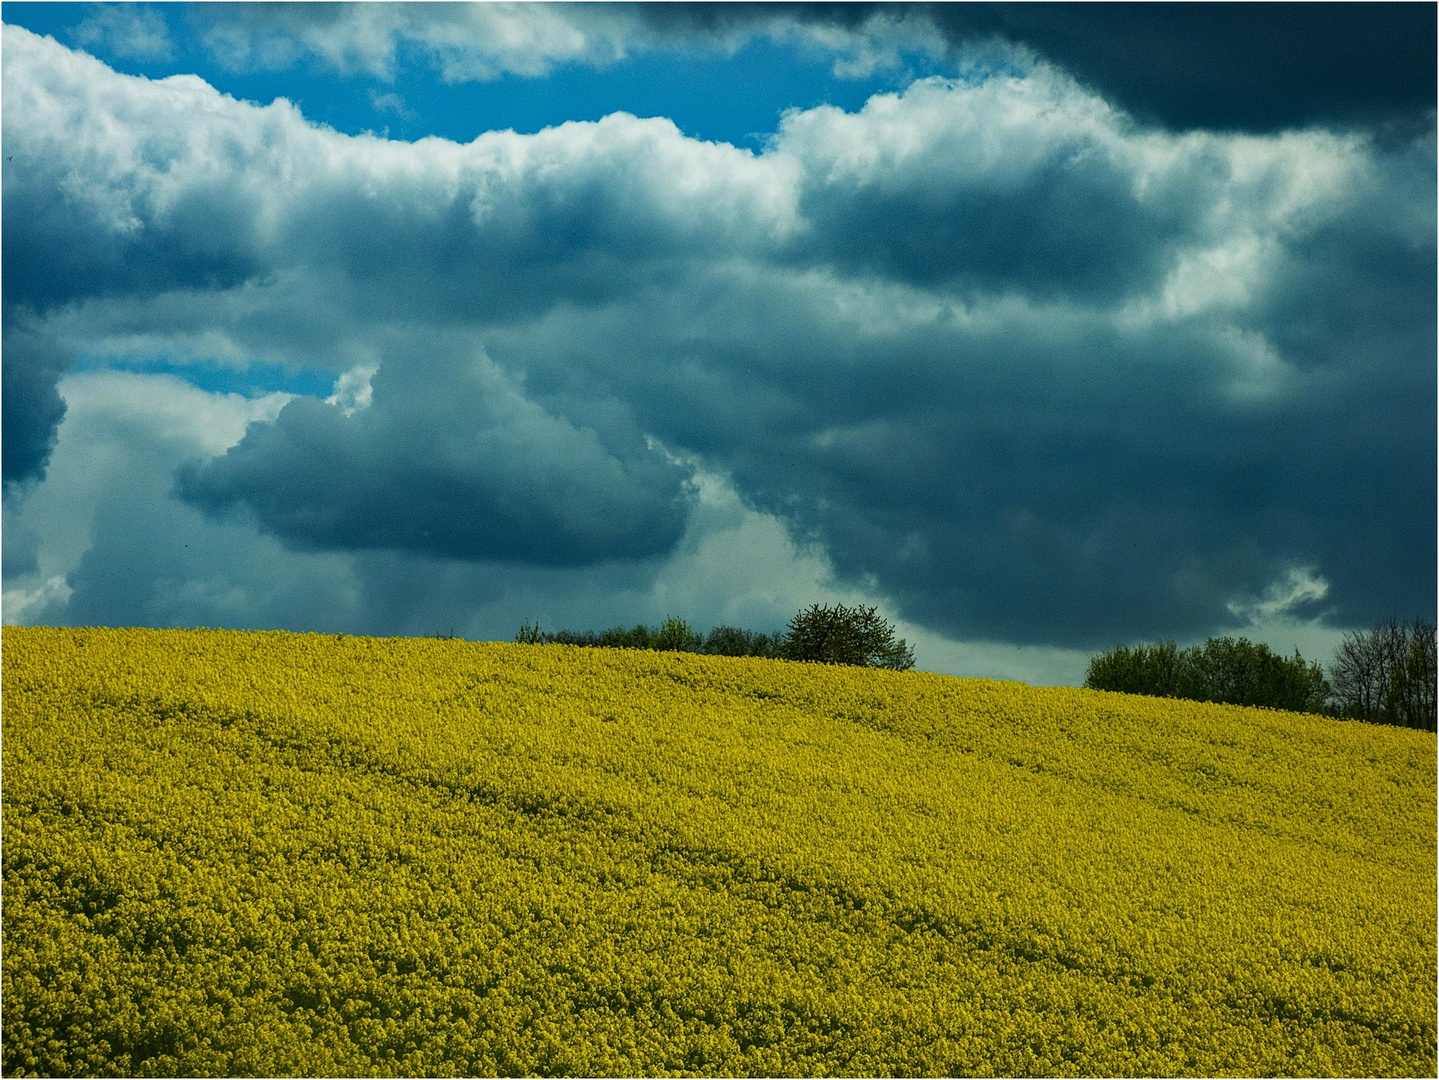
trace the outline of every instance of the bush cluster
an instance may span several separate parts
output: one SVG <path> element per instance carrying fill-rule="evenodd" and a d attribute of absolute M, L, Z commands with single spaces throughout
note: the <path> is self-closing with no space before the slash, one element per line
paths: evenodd
<path fill-rule="evenodd" d="M 753 632 L 729 626 L 715 626 L 706 636 L 694 631 L 684 620 L 669 617 L 657 628 L 640 624 L 630 628 L 618 626 L 597 633 L 592 630 L 578 633 L 569 630 L 543 631 L 538 624 L 523 624 L 514 640 L 520 644 L 562 644 L 575 646 L 687 652 L 729 656 L 755 656 L 772 658 L 778 655 L 779 636 Z"/>
<path fill-rule="evenodd" d="M 601 632 L 542 631 L 537 623 L 522 625 L 514 640 L 520 644 L 564 644 L 580 646 L 690 652 L 726 656 L 776 658 L 810 662 L 909 670 L 914 666 L 914 652 L 875 608 L 814 605 L 795 614 L 784 634 L 759 633 L 731 626 L 715 626 L 706 636 L 695 632 L 684 620 L 669 617 L 657 628 L 638 625 L 627 629 L 621 625 Z"/>
<path fill-rule="evenodd" d="M 1322 712 L 1329 695 L 1329 685 L 1319 664 L 1305 662 L 1297 649 L 1292 659 L 1273 654 L 1267 646 L 1239 638 L 1211 638 L 1203 645 L 1180 650 L 1172 640 L 1152 645 L 1116 646 L 1113 650 L 1093 656 L 1089 661 L 1084 685 L 1088 688 L 1209 702 L 1283 709 L 1298 712 Z"/>
<path fill-rule="evenodd" d="M 1315 713 L 1436 731 L 1436 625 L 1418 618 L 1405 625 L 1393 619 L 1368 631 L 1347 634 L 1327 674 L 1317 662 L 1305 662 L 1297 649 L 1290 659 L 1272 653 L 1266 645 L 1229 637 L 1209 639 L 1204 645 L 1180 650 L 1172 639 L 1153 645 L 1121 645 L 1089 658 L 1084 687 L 1127 693 Z"/>

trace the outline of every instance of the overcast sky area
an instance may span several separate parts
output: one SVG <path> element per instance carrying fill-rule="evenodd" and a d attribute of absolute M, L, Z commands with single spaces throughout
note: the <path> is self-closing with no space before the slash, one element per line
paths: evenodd
<path fill-rule="evenodd" d="M 3 619 L 6 624 L 223 627 L 510 640 L 523 622 L 580 630 L 680 619 L 774 631 L 810 602 L 876 604 L 914 645 L 922 670 L 1078 685 L 1089 653 L 1123 642 L 1239 635 L 1327 663 L 1344 632 L 1390 617 L 1435 617 L 1436 589 L 1436 177 L 1434 5 L 171 5 L 3 4 Z"/>

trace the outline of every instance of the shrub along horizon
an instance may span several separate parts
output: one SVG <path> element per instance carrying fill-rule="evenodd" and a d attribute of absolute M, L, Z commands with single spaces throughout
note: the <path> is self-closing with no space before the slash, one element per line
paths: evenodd
<path fill-rule="evenodd" d="M 658 628 L 638 624 L 630 628 L 618 626 L 599 632 L 591 630 L 577 633 L 569 630 L 543 631 L 538 623 L 522 625 L 514 640 L 518 644 L 562 644 L 590 648 L 612 648 L 687 652 L 714 655 L 776 658 L 781 636 L 759 633 L 728 626 L 717 626 L 702 636 L 681 619 L 668 616 Z"/>
<path fill-rule="evenodd" d="M 1439 653 L 1434 622 L 1419 617 L 1403 624 L 1393 617 L 1367 632 L 1347 632 L 1327 675 L 1317 662 L 1305 663 L 1297 650 L 1288 660 L 1242 638 L 1210 638 L 1205 644 L 1180 651 L 1172 639 L 1152 645 L 1120 646 L 1090 657 L 1084 687 L 1150 696 L 1284 709 L 1431 731 L 1439 727 Z"/>
<path fill-rule="evenodd" d="M 1153 696 L 1315 713 L 1324 713 L 1331 689 L 1318 662 L 1306 663 L 1297 649 L 1292 659 L 1276 655 L 1264 644 L 1255 644 L 1244 638 L 1211 638 L 1203 645 L 1180 650 L 1172 639 L 1152 645 L 1120 646 L 1091 657 L 1086 671 L 1085 688 Z"/>
<path fill-rule="evenodd" d="M 715 626 L 703 637 L 683 620 L 668 616 L 659 628 L 637 625 L 628 629 L 618 626 L 602 632 L 542 631 L 538 624 L 523 624 L 514 639 L 517 644 L 565 644 L 578 646 L 677 651 L 729 656 L 746 656 L 910 671 L 914 665 L 913 649 L 902 639 L 896 638 L 894 627 L 871 607 L 823 606 L 816 604 L 795 614 L 784 634 L 758 633 L 730 626 Z"/>

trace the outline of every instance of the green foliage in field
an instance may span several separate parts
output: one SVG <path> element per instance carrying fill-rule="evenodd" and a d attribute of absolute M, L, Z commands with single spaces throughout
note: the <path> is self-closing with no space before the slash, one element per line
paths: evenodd
<path fill-rule="evenodd" d="M 772 635 L 729 626 L 717 626 L 712 628 L 706 637 L 701 651 L 711 655 L 742 657 L 754 657 L 777 658 L 782 635 Z"/>
<path fill-rule="evenodd" d="M 914 667 L 914 653 L 904 640 L 896 637 L 894 627 L 873 608 L 815 605 L 796 613 L 778 650 L 782 658 L 803 661 L 908 670 Z"/>
<path fill-rule="evenodd" d="M 1436 1067 L 1436 767 L 1434 735 L 1297 714 L 882 670 L 672 653 L 264 633 L 6 628 L 3 635 L 3 1073 L 410 1075 L 535 1074 L 1432 1075 Z"/>
<path fill-rule="evenodd" d="M 669 616 L 658 629 L 639 625 L 627 629 L 621 625 L 602 632 L 542 631 L 538 623 L 522 625 L 514 640 L 518 644 L 557 644 L 597 647 L 699 652 L 711 655 L 764 657 L 821 663 L 908 670 L 914 667 L 914 652 L 903 639 L 896 637 L 894 626 L 878 614 L 877 608 L 814 605 L 795 614 L 783 634 L 771 635 L 728 626 L 715 626 L 705 637 L 692 630 L 685 621 Z"/>
<path fill-rule="evenodd" d="M 1297 651 L 1291 659 L 1276 655 L 1265 645 L 1238 638 L 1211 638 L 1203 645 L 1180 650 L 1172 640 L 1153 645 L 1116 646 L 1113 650 L 1090 657 L 1084 686 L 1093 689 L 1220 703 L 1318 713 L 1324 711 L 1330 688 L 1318 663 L 1306 663 Z"/>
<path fill-rule="evenodd" d="M 716 634 L 713 630 L 709 639 L 692 630 L 684 620 L 668 616 L 659 627 L 648 627 L 642 624 L 629 628 L 618 626 L 599 633 L 592 631 L 577 633 L 567 630 L 554 632 L 542 631 L 538 624 L 523 624 L 514 641 L 520 644 L 558 644 L 588 647 L 640 649 L 660 651 L 714 652 L 729 655 L 748 655 L 748 653 L 724 653 L 722 649 L 707 647 Z M 720 631 L 730 628 L 715 628 Z"/>

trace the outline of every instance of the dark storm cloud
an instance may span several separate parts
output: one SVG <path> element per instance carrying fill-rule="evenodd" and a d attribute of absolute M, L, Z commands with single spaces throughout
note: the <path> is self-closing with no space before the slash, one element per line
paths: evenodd
<path fill-rule="evenodd" d="M 374 375 L 373 405 L 350 414 L 306 396 L 292 399 L 273 424 L 252 425 L 244 438 L 223 457 L 182 473 L 177 490 L 185 500 L 215 511 L 242 504 L 254 512 L 265 529 L 302 549 L 399 549 L 450 559 L 507 561 L 541 565 L 584 565 L 616 558 L 642 558 L 667 552 L 679 537 L 685 521 L 684 472 L 648 451 L 636 433 L 617 457 L 594 433 L 549 415 L 524 397 L 481 357 L 469 362 L 400 361 Z"/>
<path fill-rule="evenodd" d="M 26 327 L 24 313 L 6 311 L 3 338 L 3 378 L 0 382 L 0 405 L 3 409 L 3 446 L 0 451 L 3 462 L 3 482 L 6 488 L 43 477 L 46 463 L 54 447 L 58 427 L 65 414 L 65 406 L 56 389 L 57 380 L 73 364 L 74 358 L 70 351 L 43 333 Z"/>
<path fill-rule="evenodd" d="M 651 50 L 737 49 L 756 37 L 805 42 L 848 63 L 862 56 L 883 66 L 902 65 L 905 50 L 965 56 L 1005 43 L 1034 51 L 1143 123 L 1168 128 L 1270 133 L 1314 125 L 1369 128 L 1400 141 L 1434 125 L 1436 7 L 1425 3 L 1136 3 L 760 4 L 688 4 L 529 5 L 517 10 L 477 5 L 203 4 L 195 12 L 217 54 L 236 67 L 285 67 L 311 57 L 346 72 L 361 70 L 388 77 L 405 42 L 439 63 L 447 81 L 494 78 L 502 72 L 542 73 L 558 62 L 609 64 L 629 53 Z"/>
<path fill-rule="evenodd" d="M 151 116 L 158 128 L 106 143 L 92 130 L 88 147 L 108 157 L 93 182 L 79 183 L 68 155 L 51 155 L 44 144 L 21 137 L 7 144 L 3 198 L 4 218 L 3 257 L 6 309 L 42 313 L 54 307 L 98 296 L 145 296 L 169 289 L 222 289 L 239 284 L 259 271 L 258 254 L 247 241 L 256 209 L 256 194 L 230 182 L 223 161 L 212 183 L 167 186 L 168 177 L 156 176 L 152 162 L 186 156 L 172 137 L 194 125 Z M 37 87 L 8 83 L 2 121 L 7 131 L 29 126 L 44 109 Z M 169 94 L 168 108 L 175 114 L 194 104 L 194 94 Z M 61 126 L 80 117 L 61 115 L 47 118 Z"/>
<path fill-rule="evenodd" d="M 774 214 L 728 175 L 745 157 L 730 147 L 685 146 L 670 122 L 620 116 L 591 125 L 554 129 L 525 140 L 505 132 L 483 137 L 472 154 L 437 155 L 414 184 L 379 169 L 371 182 L 384 187 L 385 200 L 355 184 L 350 170 L 323 179 L 285 210 L 289 220 L 277 258 L 335 278 L 400 312 L 444 322 L 456 319 L 504 320 L 563 302 L 598 304 L 629 293 L 678 260 L 701 258 L 732 243 L 749 247 Z M 680 177 L 706 196 L 672 201 L 653 198 L 657 186 Z"/>
<path fill-rule="evenodd" d="M 569 567 L 669 554 L 694 511 L 685 456 L 732 478 L 739 495 L 821 544 L 842 578 L 894 599 L 898 612 L 947 635 L 1088 647 L 1142 635 L 1196 636 L 1228 624 L 1232 605 L 1303 569 L 1332 583 L 1323 605 L 1351 625 L 1391 612 L 1431 611 L 1434 597 L 1435 263 L 1434 136 L 1396 145 L 1315 130 L 1264 138 L 1147 129 L 1046 64 L 921 82 L 849 114 L 827 108 L 791 113 L 760 155 L 686 138 L 669 122 L 620 115 L 525 136 L 493 132 L 463 147 L 437 139 L 402 145 L 315 129 L 285 104 L 262 109 L 224 99 L 193 82 L 148 84 L 14 30 L 6 30 L 6 143 L 51 171 L 13 177 L 20 205 L 44 204 L 27 184 L 63 190 L 81 243 L 121 260 L 77 273 L 66 303 L 44 306 L 35 285 L 36 329 L 73 345 L 211 334 L 231 354 L 345 372 L 330 402 L 302 396 L 178 478 L 176 491 L 219 521 L 247 520 L 296 549 Z M 188 268 L 196 250 L 235 276 L 205 281 Z M 40 235 L 20 228 L 17 257 L 44 261 Z M 11 114 L 12 82 L 34 100 Z M 213 223 L 185 207 L 225 205 Z"/>
<path fill-rule="evenodd" d="M 1202 385 L 1176 378 L 1161 386 L 1065 377 L 1059 357 L 1048 371 L 1033 371 L 1033 383 L 993 376 L 960 393 L 934 394 L 944 404 L 930 412 L 859 425 L 786 445 L 776 461 L 739 463 L 740 483 L 823 538 L 838 567 L 852 579 L 877 578 L 913 618 L 961 637 L 985 634 L 1024 641 L 1042 626 L 1049 640 L 1085 647 L 1132 636 L 1201 635 L 1223 623 L 1227 605 L 1244 587 L 1256 592 L 1294 563 L 1321 566 L 1332 579 L 1338 616 L 1360 623 L 1425 601 L 1423 590 L 1432 579 L 1432 473 L 1414 450 L 1427 444 L 1423 407 L 1394 410 L 1405 432 L 1347 440 L 1346 454 L 1361 454 L 1378 467 L 1371 482 L 1358 480 L 1354 461 L 1333 463 L 1333 433 L 1318 425 L 1312 401 L 1258 410 L 1258 416 L 1228 409 Z M 1083 365 L 1130 364 L 1159 349 L 1197 366 L 1210 362 L 1213 345 L 1160 334 L 1134 343 L 1133 351 L 1078 334 L 1067 343 L 1068 361 Z M 1374 396 L 1354 386 L 1358 399 Z"/>
<path fill-rule="evenodd" d="M 970 110 L 950 110 L 951 85 L 944 82 L 916 83 L 903 98 L 877 97 L 859 115 L 823 108 L 786 118 L 781 136 L 785 149 L 804 160 L 806 180 L 798 210 L 814 226 L 794 248 L 802 259 L 926 287 L 942 286 L 980 292 L 1022 290 L 1031 295 L 1117 299 L 1149 285 L 1166 270 L 1180 241 L 1193 240 L 1203 223 L 1192 212 L 1193 205 L 1211 200 L 1214 186 L 1228 181 L 1224 161 L 1189 160 L 1184 175 L 1147 175 L 1143 191 L 1136 186 L 1135 148 L 1108 137 L 1110 118 L 1087 102 L 1042 113 L 1043 79 L 1035 76 L 1033 96 L 977 88 Z M 1013 144 L 998 154 L 994 145 L 994 125 L 1010 125 Z M 936 113 L 944 115 L 943 128 L 935 128 Z"/>
<path fill-rule="evenodd" d="M 941 4 L 928 7 L 928 16 L 956 44 L 990 32 L 1028 45 L 1143 122 L 1179 129 L 1195 128 L 1268 133 L 1315 124 L 1433 126 L 1436 89 L 1435 53 L 1436 9 L 1432 3 L 1146 3 L 1121 4 Z"/>
<path fill-rule="evenodd" d="M 849 4 L 640 4 L 631 9 L 640 23 L 672 41 L 736 38 L 790 21 L 799 26 L 832 27 L 852 34 L 893 35 L 896 25 L 932 25 L 956 51 L 997 39 L 1029 47 L 1144 123 L 1176 130 L 1199 129 L 1269 133 L 1316 124 L 1389 128 L 1405 133 L 1432 126 L 1436 99 L 1436 6 L 1428 3 L 1037 3 Z"/>
<path fill-rule="evenodd" d="M 1062 90 L 969 90 L 962 108 L 944 84 L 929 84 L 851 115 L 820 109 L 787 122 L 779 145 L 803 162 L 799 209 L 810 223 L 787 251 L 860 275 L 853 292 L 896 281 L 941 290 L 928 327 L 885 336 L 886 305 L 924 302 L 893 287 L 842 328 L 772 280 L 767 304 L 747 294 L 717 305 L 712 279 L 682 289 L 709 299 L 703 340 L 679 327 L 615 327 L 602 338 L 644 344 L 645 378 L 613 392 L 638 403 L 648 428 L 729 468 L 748 497 L 821 541 L 849 580 L 877 580 L 910 616 L 961 637 L 991 635 L 1093 646 L 1127 635 L 1200 634 L 1222 624 L 1237 593 L 1258 594 L 1295 564 L 1321 566 L 1334 582 L 1330 613 L 1353 624 L 1432 604 L 1434 489 L 1432 141 L 1377 155 L 1354 174 L 1324 172 L 1348 156 L 1343 144 L 1316 141 L 1266 160 L 1256 143 L 1165 144 L 1118 135 L 1118 121 Z M 517 356 L 537 393 L 571 382 L 588 361 L 545 339 L 558 356 Z M 1125 316 L 1168 280 L 1180 311 L 1150 318 Z M 595 377 L 612 381 L 627 365 L 612 354 Z M 760 343 L 727 327 L 764 327 L 775 336 Z M 993 296 L 1027 297 L 1006 313 Z M 1002 310 L 985 324 L 986 296 Z M 1077 221 L 1050 209 L 1068 202 Z"/>
<path fill-rule="evenodd" d="M 707 297 L 702 321 L 718 330 L 702 339 L 685 334 L 685 316 L 657 320 L 653 301 L 584 321 L 603 351 L 566 349 L 575 323 L 518 331 L 495 342 L 495 356 L 530 371 L 529 387 L 542 400 L 573 392 L 581 373 L 635 405 L 642 423 L 672 445 L 690 447 L 729 472 L 751 503 L 790 520 L 800 535 L 819 539 L 846 581 L 877 581 L 906 616 L 950 635 L 1095 647 L 1142 636 L 1203 635 L 1233 620 L 1227 605 L 1240 595 L 1259 595 L 1294 566 L 1317 566 L 1335 585 L 1325 604 L 1293 613 L 1328 611 L 1352 626 L 1396 610 L 1429 609 L 1433 581 L 1433 384 L 1427 368 L 1421 282 L 1411 290 L 1410 337 L 1382 366 L 1328 369 L 1310 388 L 1266 390 L 1243 346 L 1220 325 L 1166 324 L 1125 328 L 1082 310 L 1017 309 L 987 318 L 941 310 L 917 325 L 874 326 L 868 317 L 915 298 L 882 293 L 845 320 L 789 281 L 736 282 L 716 276 L 683 285 L 687 294 Z M 626 363 L 625 350 L 638 347 L 648 358 L 642 377 Z M 746 330 L 772 327 L 775 337 L 759 346 Z M 1383 423 L 1356 423 L 1355 413 L 1383 412 Z"/>

